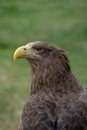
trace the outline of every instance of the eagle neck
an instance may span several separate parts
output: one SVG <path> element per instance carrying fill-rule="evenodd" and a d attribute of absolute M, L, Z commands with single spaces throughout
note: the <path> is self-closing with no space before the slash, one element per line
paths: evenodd
<path fill-rule="evenodd" d="M 50 92 L 51 90 L 51 92 L 64 93 L 68 92 L 68 93 L 72 91 L 72 92 L 76 92 L 80 90 L 81 87 L 79 86 L 81 86 L 79 82 L 72 73 L 70 69 L 64 69 L 60 71 L 59 68 L 58 68 L 55 66 L 50 65 L 47 67 L 46 65 L 46 67 L 42 65 L 41 67 L 41 65 L 39 66 L 35 64 L 32 67 L 32 81 L 31 90 L 31 94 L 34 94 L 38 92 L 38 91 L 42 91 L 46 92 L 46 91 Z"/>

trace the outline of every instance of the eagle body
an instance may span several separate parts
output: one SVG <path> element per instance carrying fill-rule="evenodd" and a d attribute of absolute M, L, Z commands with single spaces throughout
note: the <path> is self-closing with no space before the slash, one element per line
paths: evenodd
<path fill-rule="evenodd" d="M 38 41 L 27 44 L 26 46 L 21 47 L 17 49 L 14 55 L 14 59 L 19 58 L 26 58 L 29 62 L 31 66 L 32 76 L 31 93 L 29 98 L 24 107 L 18 127 L 18 130 L 87 130 L 87 91 L 80 83 L 73 74 L 70 67 L 68 59 L 64 50 L 59 48 L 57 48 L 44 42 Z"/>

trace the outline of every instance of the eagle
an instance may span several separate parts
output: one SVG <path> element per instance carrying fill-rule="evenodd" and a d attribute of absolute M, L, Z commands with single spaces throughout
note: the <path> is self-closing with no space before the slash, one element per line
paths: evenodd
<path fill-rule="evenodd" d="M 54 46 L 42 41 L 35 41 L 27 44 L 16 49 L 14 53 L 14 60 L 22 58 L 26 58 L 30 65 L 32 74 L 31 91 L 29 98 L 25 104 L 19 123 L 18 128 L 18 130 L 87 130 L 87 90 L 81 84 L 77 79 L 72 72 L 68 58 L 65 51 L 63 49 Z"/>

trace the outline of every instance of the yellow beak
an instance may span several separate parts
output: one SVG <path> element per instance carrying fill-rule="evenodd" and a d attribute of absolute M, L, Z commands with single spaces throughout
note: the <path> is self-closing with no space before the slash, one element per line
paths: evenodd
<path fill-rule="evenodd" d="M 27 58 L 29 54 L 29 49 L 28 45 L 24 45 L 26 46 L 22 46 L 16 49 L 16 51 L 14 53 L 13 59 L 15 60 L 19 58 Z"/>

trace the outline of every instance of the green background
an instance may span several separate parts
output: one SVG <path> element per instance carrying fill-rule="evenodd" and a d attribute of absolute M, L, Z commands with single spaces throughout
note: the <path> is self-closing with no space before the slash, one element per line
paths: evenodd
<path fill-rule="evenodd" d="M 30 90 L 31 78 L 31 73 L 30 68 L 26 60 L 17 60 L 17 62 L 13 62 L 13 54 L 16 48 L 29 42 L 39 40 L 46 41 L 50 43 L 65 49 L 70 60 L 71 65 L 73 73 L 74 73 L 84 86 L 87 86 L 87 0 L 0 0 L 0 130 L 16 130 L 17 128 L 19 118 L 24 105 L 29 95 Z"/>

